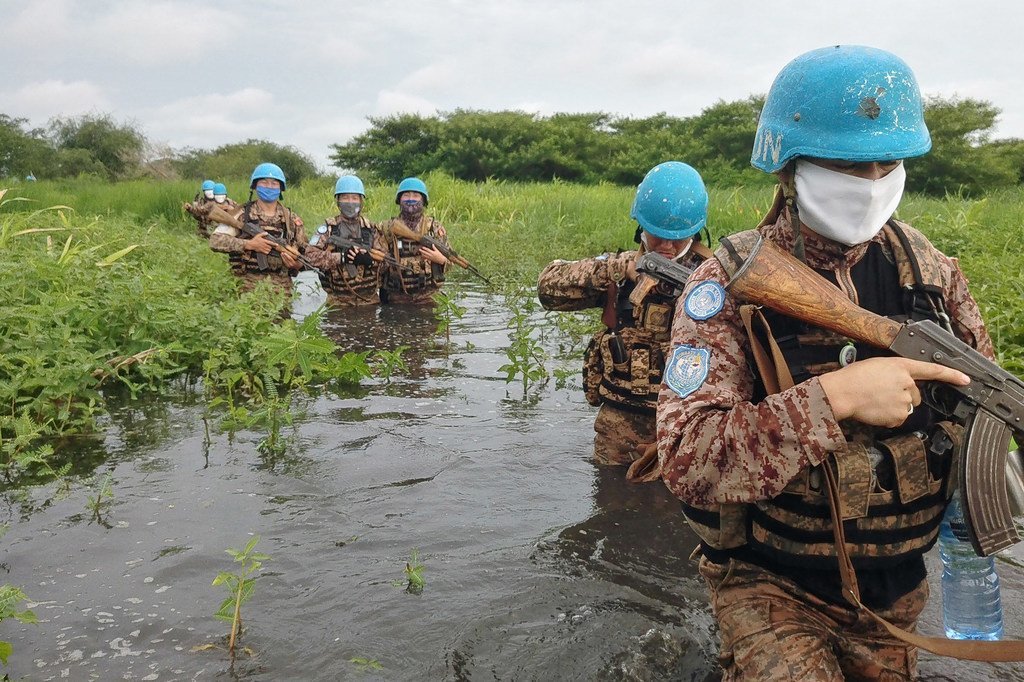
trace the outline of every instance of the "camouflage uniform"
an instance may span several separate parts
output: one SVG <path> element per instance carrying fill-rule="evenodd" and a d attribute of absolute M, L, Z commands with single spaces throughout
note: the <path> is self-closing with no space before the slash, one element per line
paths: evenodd
<path fill-rule="evenodd" d="M 800 525 L 812 495 L 815 467 L 828 458 L 890 441 L 882 437 L 913 439 L 917 433 L 936 429 L 937 416 L 922 405 L 899 429 L 887 431 L 851 421 L 837 422 L 817 376 L 839 368 L 838 361 L 805 367 L 792 388 L 765 396 L 737 304 L 726 292 L 722 309 L 704 321 L 694 319 L 678 304 L 672 327 L 672 345 L 709 350 L 707 377 L 684 397 L 663 385 L 659 399 L 657 428 L 659 456 L 666 485 L 682 501 L 687 520 L 702 539 L 701 570 L 708 582 L 722 637 L 721 661 L 728 679 L 902 679 L 914 677 L 917 652 L 887 634 L 843 601 L 828 512 L 819 518 L 821 532 L 806 532 L 805 542 L 772 544 L 771 515 L 788 507 L 801 511 L 779 525 Z M 847 537 L 862 532 L 860 522 L 883 521 L 873 532 L 880 538 L 850 545 L 864 604 L 911 631 L 927 596 L 923 555 L 934 541 L 945 499 L 938 498 L 937 519 L 932 501 L 926 523 L 902 529 L 917 535 L 902 544 L 894 538 L 900 531 L 885 527 L 883 518 L 846 518 Z M 805 261 L 861 305 L 905 293 L 889 273 L 900 264 L 884 231 L 865 244 L 846 249 L 810 233 L 805 235 Z M 994 349 L 957 263 L 929 246 L 928 260 L 940 285 L 937 289 L 956 335 L 989 358 Z M 909 510 L 901 480 L 891 481 L 895 448 L 872 463 L 871 498 L 885 496 L 908 519 Z M 778 204 L 760 234 L 790 251 L 794 246 L 788 214 Z M 698 267 L 680 301 L 703 282 L 728 282 L 720 261 L 714 257 Z M 831 332 L 809 328 L 796 337 L 798 345 Z M 940 489 L 948 479 L 949 456 L 937 460 Z M 887 354 L 858 346 L 860 356 Z M 840 497 L 858 492 L 848 489 L 841 480 Z M 878 268 L 866 274 L 861 262 Z"/>
<path fill-rule="evenodd" d="M 571 262 L 556 260 L 543 269 L 538 281 L 538 297 L 545 308 L 551 310 L 576 310 L 606 306 L 610 285 L 614 285 L 616 326 L 598 333 L 590 342 L 584 362 L 583 375 L 587 401 L 599 408 L 594 424 L 595 436 L 594 459 L 601 464 L 628 465 L 640 456 L 645 446 L 655 441 L 654 415 L 668 341 L 672 307 L 677 293 L 659 283 L 638 301 L 631 300 L 637 284 L 627 278 L 627 268 L 640 257 L 641 251 L 633 250 Z"/>
<path fill-rule="evenodd" d="M 344 306 L 375 304 L 379 303 L 378 291 L 379 283 L 379 268 L 376 262 L 369 266 L 342 262 L 345 249 L 341 249 L 328 242 L 328 236 L 336 236 L 357 242 L 368 251 L 372 248 L 386 252 L 387 247 L 380 232 L 375 225 L 362 216 L 350 220 L 341 215 L 327 219 L 310 240 L 310 244 L 305 253 L 306 258 L 325 273 L 321 278 L 321 282 L 332 303 Z"/>
<path fill-rule="evenodd" d="M 203 193 L 198 193 L 192 202 L 184 205 L 185 210 L 194 217 L 197 222 L 197 235 L 208 239 L 211 229 L 215 224 L 210 221 L 207 216 L 209 210 L 213 207 L 219 205 L 212 199 L 208 199 Z"/>
<path fill-rule="evenodd" d="M 448 264 L 442 265 L 435 264 L 419 255 L 420 244 L 396 237 L 392 231 L 392 225 L 401 224 L 419 235 L 427 235 L 447 246 L 446 232 L 443 226 L 431 216 L 423 215 L 418 222 L 412 225 L 398 216 L 379 225 L 387 251 L 393 255 L 400 264 L 400 271 L 393 267 L 383 266 L 380 271 L 381 281 L 381 301 L 385 303 L 402 303 L 425 304 L 433 302 L 433 296 L 442 286 Z"/>
<path fill-rule="evenodd" d="M 252 238 L 231 227 L 223 224 L 218 226 L 210 236 L 209 243 L 212 250 L 228 254 L 233 272 L 244 279 L 243 290 L 250 290 L 260 279 L 269 279 L 276 285 L 290 290 L 292 286 L 291 274 L 278 255 L 266 255 L 268 266 L 266 270 L 259 269 L 255 252 L 244 250 L 245 241 Z M 304 250 L 308 242 L 301 218 L 280 203 L 276 204 L 275 211 L 271 214 L 264 214 L 257 202 L 249 202 L 231 211 L 232 216 L 243 222 L 256 222 L 266 231 L 276 236 L 284 236 L 290 244 L 297 246 L 300 251 Z"/>

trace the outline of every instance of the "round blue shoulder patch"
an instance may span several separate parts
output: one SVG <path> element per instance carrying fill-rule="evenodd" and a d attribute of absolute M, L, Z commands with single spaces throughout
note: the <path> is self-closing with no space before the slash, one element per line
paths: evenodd
<path fill-rule="evenodd" d="M 317 229 L 317 233 L 321 234 L 325 234 L 328 232 L 328 228 L 326 224 L 321 224 Z"/>
<path fill-rule="evenodd" d="M 723 309 L 725 298 L 725 290 L 717 281 L 707 280 L 695 285 L 684 301 L 684 310 L 689 317 L 695 320 L 705 320 L 715 315 Z"/>
<path fill-rule="evenodd" d="M 709 371 L 710 351 L 686 345 L 681 345 L 674 348 L 665 370 L 664 381 L 679 397 L 685 397 L 694 391 L 704 383 Z"/>

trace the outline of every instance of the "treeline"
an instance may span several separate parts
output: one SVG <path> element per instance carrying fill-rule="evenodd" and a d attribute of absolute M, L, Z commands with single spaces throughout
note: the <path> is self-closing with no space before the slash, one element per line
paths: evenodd
<path fill-rule="evenodd" d="M 772 179 L 750 167 L 749 159 L 763 97 L 753 96 L 742 100 L 716 103 L 695 116 L 682 118 L 660 114 L 646 118 L 622 118 L 603 113 L 539 115 L 516 111 L 493 112 L 461 110 L 430 116 L 406 114 L 370 119 L 372 128 L 347 143 L 333 145 L 332 161 L 339 167 L 355 169 L 383 180 L 392 181 L 438 169 L 462 180 L 479 181 L 491 178 L 518 181 L 549 181 L 555 179 L 585 183 L 607 182 L 630 185 L 638 183 L 647 169 L 666 159 L 682 159 L 699 169 L 709 185 L 728 186 L 770 183 Z M 970 194 L 1021 184 L 1024 179 L 1024 139 L 990 140 L 1000 110 L 986 101 L 937 97 L 926 100 L 925 116 L 934 141 L 931 154 L 908 162 L 908 190 L 936 194 L 959 192 Z"/>
<path fill-rule="evenodd" d="M 0 177 L 26 178 L 30 176 L 42 179 L 89 176 L 107 180 L 122 180 L 142 178 L 172 179 L 227 178 L 247 177 L 258 163 L 269 161 L 281 166 L 292 183 L 297 184 L 306 178 L 320 175 L 320 171 L 308 156 L 295 148 L 253 139 L 208 150 L 187 149 L 179 151 L 151 144 L 135 123 L 115 121 L 109 114 L 92 114 L 74 118 L 55 118 L 44 128 L 28 128 L 26 119 L 0 114 Z"/>
<path fill-rule="evenodd" d="M 626 118 L 603 113 L 539 115 L 522 112 L 458 110 L 431 116 L 404 114 L 370 119 L 370 129 L 346 143 L 333 144 L 332 160 L 338 168 L 356 171 L 369 180 L 396 182 L 405 177 L 439 170 L 461 180 L 480 181 L 488 179 L 546 182 L 556 179 L 586 184 L 609 183 L 634 186 L 652 166 L 669 159 L 684 160 L 699 169 L 710 186 L 766 185 L 773 180 L 749 166 L 749 155 L 764 97 L 753 96 L 732 102 L 718 102 L 695 116 L 681 118 L 662 114 L 644 118 Z M 247 177 L 258 163 L 270 160 L 283 168 L 292 186 L 321 173 L 309 156 L 294 148 L 254 139 L 215 148 L 175 150 L 150 143 L 135 123 L 116 122 L 108 113 L 54 119 L 44 128 L 27 128 L 27 120 L 0 114 L 0 178 L 91 176 L 111 180 L 139 178 L 186 179 Z M 977 194 L 1024 183 L 1024 139 L 991 140 L 1000 109 L 982 100 L 933 97 L 926 101 L 925 116 L 934 141 L 931 154 L 908 161 L 908 190 L 935 195 L 950 193 Z"/>

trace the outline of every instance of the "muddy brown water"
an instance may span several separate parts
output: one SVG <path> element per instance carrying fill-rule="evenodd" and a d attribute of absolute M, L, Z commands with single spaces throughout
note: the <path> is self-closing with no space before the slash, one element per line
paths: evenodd
<path fill-rule="evenodd" d="M 40 624 L 0 623 L 0 637 L 15 647 L 5 671 L 12 679 L 47 680 L 717 680 L 715 630 L 702 584 L 687 558 L 696 542 L 663 485 L 627 485 L 620 471 L 590 464 L 593 410 L 576 387 L 543 386 L 523 397 L 521 385 L 507 385 L 497 370 L 506 360 L 508 310 L 500 297 L 467 287 L 460 301 L 469 310 L 453 327 L 450 350 L 439 349 L 431 310 L 395 307 L 330 313 L 325 330 L 346 349 L 405 346 L 409 369 L 389 382 L 371 381 L 352 391 L 328 393 L 301 402 L 285 455 L 271 458 L 257 453 L 260 432 L 207 433 L 200 399 L 192 392 L 115 406 L 101 440 L 82 449 L 100 475 L 111 472 L 115 499 L 101 526 L 84 507 L 91 489 L 78 480 L 61 496 L 52 486 L 2 493 L 0 519 L 11 527 L 0 543 L 0 581 L 20 586 L 29 594 Z M 252 534 L 262 537 L 257 549 L 271 555 L 243 612 L 245 652 L 231 666 L 225 651 L 203 645 L 224 646 L 228 624 L 212 617 L 225 594 L 210 584 L 218 572 L 235 569 L 225 548 L 241 548 Z M 1024 680 L 1022 666 L 956 662 L 922 655 L 922 678 L 936 680 Z M 1000 561 L 1008 636 L 1024 635 L 1023 570 Z M 920 630 L 941 633 L 937 555 L 929 554 L 933 595 Z M 420 595 L 396 586 L 413 551 L 418 552 L 426 585 Z M 300 314 L 319 302 L 308 293 L 296 308 Z M 351 661 L 376 661 L 380 668 Z"/>

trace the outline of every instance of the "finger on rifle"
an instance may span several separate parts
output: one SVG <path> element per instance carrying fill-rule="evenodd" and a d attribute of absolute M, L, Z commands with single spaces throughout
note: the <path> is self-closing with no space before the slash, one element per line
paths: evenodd
<path fill-rule="evenodd" d="M 907 359 L 905 359 L 906 369 L 914 380 L 927 380 L 940 381 L 957 385 L 967 385 L 971 381 L 969 376 L 955 369 L 944 366 L 939 364 Z"/>

